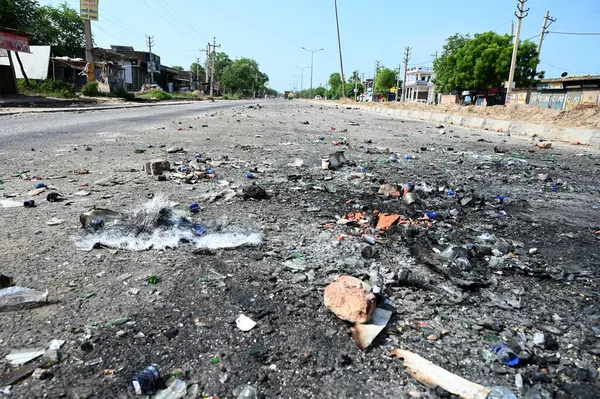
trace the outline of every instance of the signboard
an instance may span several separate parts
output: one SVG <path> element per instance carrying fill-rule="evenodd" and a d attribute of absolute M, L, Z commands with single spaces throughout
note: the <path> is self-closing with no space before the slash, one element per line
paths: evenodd
<path fill-rule="evenodd" d="M 98 6 L 99 0 L 80 0 L 80 15 L 82 19 L 98 21 Z"/>
<path fill-rule="evenodd" d="M 0 32 L 0 49 L 26 53 L 31 53 L 27 37 L 21 35 L 5 32 Z"/>
<path fill-rule="evenodd" d="M 546 83 L 542 83 L 537 85 L 538 90 L 559 90 L 563 89 L 563 83 L 561 82 L 550 82 Z"/>

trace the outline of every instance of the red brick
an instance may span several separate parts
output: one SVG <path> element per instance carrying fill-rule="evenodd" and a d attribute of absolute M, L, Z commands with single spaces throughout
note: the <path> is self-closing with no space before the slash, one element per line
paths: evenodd
<path fill-rule="evenodd" d="M 351 276 L 341 276 L 337 281 L 326 287 L 324 295 L 324 302 L 326 307 L 337 315 L 341 319 L 357 323 L 365 323 L 369 321 L 376 307 L 376 297 L 370 290 L 367 284 L 356 278 Z"/>

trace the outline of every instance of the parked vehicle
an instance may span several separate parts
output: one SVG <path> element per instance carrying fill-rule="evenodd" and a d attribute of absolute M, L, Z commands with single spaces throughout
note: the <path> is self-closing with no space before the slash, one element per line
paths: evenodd
<path fill-rule="evenodd" d="M 317 100 L 322 100 L 323 99 L 322 96 L 318 95 L 316 95 L 315 98 Z"/>

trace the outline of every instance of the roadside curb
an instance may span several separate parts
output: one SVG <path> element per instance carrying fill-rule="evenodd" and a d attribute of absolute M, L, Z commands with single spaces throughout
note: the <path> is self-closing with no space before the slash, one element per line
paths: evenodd
<path fill-rule="evenodd" d="M 334 106 L 350 106 L 354 108 L 358 108 L 366 112 L 384 114 L 392 116 L 398 116 L 406 119 L 435 122 L 448 125 L 461 126 L 478 130 L 493 132 L 501 131 L 517 135 L 526 132 L 528 138 L 535 134 L 540 137 L 551 140 L 567 142 L 573 144 L 578 143 L 589 145 L 595 148 L 600 148 L 600 130 L 594 129 L 583 129 L 558 127 L 554 125 L 547 125 L 515 121 L 510 121 L 458 115 L 437 113 L 426 111 L 421 111 L 402 109 L 389 109 L 378 107 L 364 106 L 360 104 L 336 104 L 313 101 L 308 100 L 307 102 L 323 105 Z"/>
<path fill-rule="evenodd" d="M 206 103 L 202 101 L 183 101 L 181 102 L 163 102 L 157 103 L 135 104 L 128 105 L 128 104 L 111 105 L 103 106 L 81 107 L 74 107 L 52 108 L 44 109 L 28 110 L 25 108 L 21 111 L 14 111 L 4 112 L 0 111 L 0 117 L 5 116 L 19 114 L 44 113 L 78 112 L 82 112 L 104 110 L 122 109 L 131 108 L 154 107 L 161 106 L 194 104 L 195 103 Z"/>

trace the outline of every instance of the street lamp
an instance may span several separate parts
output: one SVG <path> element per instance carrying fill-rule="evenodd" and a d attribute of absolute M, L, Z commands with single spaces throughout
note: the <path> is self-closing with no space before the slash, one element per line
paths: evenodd
<path fill-rule="evenodd" d="M 299 77 L 301 77 L 297 75 L 293 75 L 291 76 L 295 78 L 294 83 L 293 89 L 295 93 L 297 90 L 297 83 Z"/>
<path fill-rule="evenodd" d="M 303 70 L 309 68 L 307 65 L 307 67 L 303 67 L 297 66 L 295 67 L 301 70 L 301 81 L 300 86 L 301 84 L 300 92 L 302 92 L 303 88 Z"/>
<path fill-rule="evenodd" d="M 313 98 L 313 67 L 314 53 L 317 52 L 324 50 L 324 48 L 319 49 L 315 50 L 308 49 L 304 47 L 301 49 L 311 52 L 311 67 L 310 65 L 311 70 L 311 74 L 310 91 L 310 98 Z"/>

